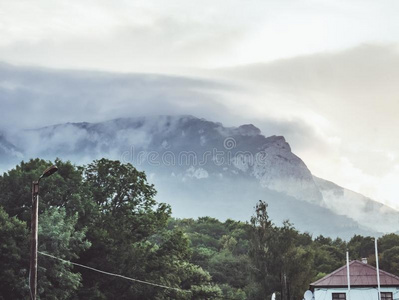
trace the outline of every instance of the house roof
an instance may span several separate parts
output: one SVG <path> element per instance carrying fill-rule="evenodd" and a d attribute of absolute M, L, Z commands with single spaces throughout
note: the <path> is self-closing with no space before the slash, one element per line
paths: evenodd
<path fill-rule="evenodd" d="M 377 272 L 376 268 L 366 263 L 355 260 L 349 263 L 350 277 L 350 283 L 351 287 L 359 286 L 358 287 L 372 286 L 377 287 Z M 321 287 L 347 287 L 347 269 L 346 265 L 326 276 L 310 284 L 310 288 Z M 380 270 L 380 286 L 399 286 L 399 277 L 384 271 Z"/>

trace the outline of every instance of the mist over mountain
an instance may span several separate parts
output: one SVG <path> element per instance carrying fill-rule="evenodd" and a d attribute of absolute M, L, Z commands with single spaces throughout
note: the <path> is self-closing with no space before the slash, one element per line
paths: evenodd
<path fill-rule="evenodd" d="M 291 151 L 290 146 L 283 136 L 264 137 L 258 128 L 251 124 L 247 124 L 237 127 L 225 127 L 220 123 L 213 122 L 187 115 L 177 116 L 154 116 L 116 119 L 97 123 L 66 123 L 34 129 L 15 131 L 0 135 L 0 162 L 3 169 L 10 168 L 21 160 L 27 160 L 32 157 L 51 159 L 58 157 L 80 164 L 85 164 L 97 158 L 106 157 L 132 163 L 139 169 L 146 171 L 149 181 L 153 183 L 159 192 L 157 200 L 171 204 L 175 217 L 195 217 L 207 215 L 222 219 L 230 218 L 244 220 L 248 220 L 251 215 L 256 201 L 260 199 L 267 201 L 271 218 L 277 223 L 289 219 L 299 230 L 308 231 L 314 235 L 321 234 L 332 236 L 350 237 L 354 234 L 375 234 L 399 230 L 398 212 L 382 204 L 345 189 L 325 180 L 313 176 L 303 161 Z"/>
<path fill-rule="evenodd" d="M 0 133 L 0 167 L 4 167 L 9 165 L 11 161 L 14 161 L 19 158 L 22 160 L 23 156 L 20 150 L 14 145 L 7 140 L 1 132 Z"/>

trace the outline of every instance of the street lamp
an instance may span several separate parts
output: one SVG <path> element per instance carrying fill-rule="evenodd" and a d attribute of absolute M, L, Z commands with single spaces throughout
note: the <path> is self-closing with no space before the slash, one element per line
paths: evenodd
<path fill-rule="evenodd" d="M 37 181 L 32 181 L 32 204 L 31 227 L 31 246 L 30 269 L 29 280 L 31 300 L 36 300 L 37 290 L 37 257 L 38 245 L 38 212 L 39 190 L 39 184 L 41 179 L 50 176 L 59 170 L 58 169 L 57 166 L 53 165 L 46 169 L 42 174 Z"/>

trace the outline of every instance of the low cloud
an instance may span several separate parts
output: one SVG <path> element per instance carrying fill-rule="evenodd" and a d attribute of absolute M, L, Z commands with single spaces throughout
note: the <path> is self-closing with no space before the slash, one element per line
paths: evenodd
<path fill-rule="evenodd" d="M 215 71 L 210 74 L 201 73 L 201 77 L 168 76 L 145 74 L 127 74 L 73 71 L 61 71 L 13 66 L 5 64 L 0 65 L 0 110 L 6 112 L 0 122 L 0 128 L 12 135 L 13 129 L 32 128 L 67 122 L 97 122 L 117 118 L 167 114 L 172 115 L 189 114 L 220 122 L 227 126 L 235 126 L 251 123 L 260 128 L 265 135 L 283 135 L 290 144 L 294 153 L 301 157 L 314 174 L 381 201 L 397 206 L 396 196 L 399 191 L 393 184 L 397 178 L 399 143 L 394 137 L 394 131 L 399 125 L 398 113 L 399 100 L 396 87 L 399 76 L 399 57 L 396 45 L 377 46 L 373 45 L 365 45 L 335 53 L 324 53 L 287 59 L 266 64 L 259 64 Z"/>
<path fill-rule="evenodd" d="M 218 70 L 220 76 L 246 83 L 259 92 L 256 97 L 252 97 L 251 106 L 263 111 L 264 115 L 275 116 L 280 119 L 285 136 L 290 140 L 299 156 L 305 160 L 312 171 L 318 175 L 365 194 L 391 203 L 396 202 L 396 196 L 399 191 L 388 184 L 395 175 L 398 164 L 399 142 L 395 137 L 395 128 L 399 128 L 399 96 L 397 92 L 397 80 L 399 76 L 399 49 L 397 45 L 363 45 L 343 51 L 303 56 L 271 62 Z M 383 182 L 387 190 L 391 191 L 388 198 L 386 192 L 382 193 L 378 185 Z"/>
<path fill-rule="evenodd" d="M 0 128 L 32 128 L 68 122 L 96 122 L 116 118 L 149 115 L 172 114 L 181 114 L 212 115 L 209 111 L 209 107 L 213 107 L 214 112 L 226 110 L 225 105 L 219 102 L 218 93 L 235 88 L 219 82 L 184 77 L 143 74 L 130 74 L 124 75 L 111 73 L 60 71 L 45 69 L 14 67 L 6 64 L 0 64 L 0 111 L 5 112 L 0 121 Z"/>

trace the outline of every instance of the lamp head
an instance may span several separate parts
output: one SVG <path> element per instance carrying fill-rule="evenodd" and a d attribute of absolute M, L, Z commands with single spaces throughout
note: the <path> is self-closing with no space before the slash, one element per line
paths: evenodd
<path fill-rule="evenodd" d="M 58 167 L 54 165 L 49 167 L 43 172 L 43 174 L 39 177 L 41 178 L 48 177 L 52 175 L 53 174 L 58 171 Z"/>

